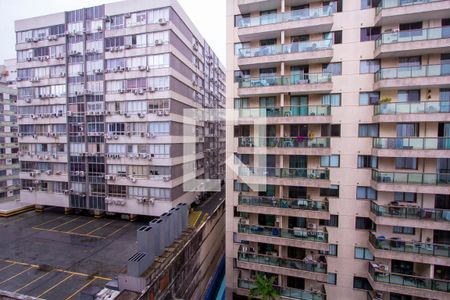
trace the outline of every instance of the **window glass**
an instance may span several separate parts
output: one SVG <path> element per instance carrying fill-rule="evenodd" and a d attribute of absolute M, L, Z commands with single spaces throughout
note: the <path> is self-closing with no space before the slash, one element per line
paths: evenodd
<path fill-rule="evenodd" d="M 378 92 L 361 92 L 359 95 L 359 104 L 362 105 L 377 105 L 380 98 L 380 93 Z"/>

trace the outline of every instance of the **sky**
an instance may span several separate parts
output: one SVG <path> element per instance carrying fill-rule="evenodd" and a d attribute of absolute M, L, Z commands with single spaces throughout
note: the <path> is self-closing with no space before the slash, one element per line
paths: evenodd
<path fill-rule="evenodd" d="M 117 0 L 19 0 L 0 0 L 0 15 L 1 19 L 0 38 L 0 64 L 4 59 L 15 58 L 15 42 L 14 21 L 20 19 L 66 11 L 108 3 L 119 1 Z M 225 8 L 226 0 L 177 0 L 179 2 L 200 32 L 219 57 L 225 66 L 226 48 L 226 41 L 225 37 L 226 25 L 226 12 Z"/>

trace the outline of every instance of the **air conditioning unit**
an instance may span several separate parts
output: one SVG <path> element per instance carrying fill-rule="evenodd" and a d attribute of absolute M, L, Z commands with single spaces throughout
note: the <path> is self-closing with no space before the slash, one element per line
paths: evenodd
<path fill-rule="evenodd" d="M 158 39 L 156 41 L 155 39 L 155 44 L 156 46 L 163 45 L 164 42 L 162 41 L 164 40 Z"/>
<path fill-rule="evenodd" d="M 29 62 L 32 61 L 32 57 L 28 57 L 25 59 Z"/>
<path fill-rule="evenodd" d="M 163 181 L 167 182 L 171 180 L 171 177 L 169 176 L 163 176 Z"/>
<path fill-rule="evenodd" d="M 32 42 L 33 40 L 33 38 L 26 38 L 25 41 L 28 42 Z"/>
<path fill-rule="evenodd" d="M 312 229 L 313 230 L 317 229 L 317 225 L 314 223 L 308 223 L 307 226 L 308 229 Z"/>
<path fill-rule="evenodd" d="M 150 205 L 154 205 L 155 203 L 155 198 L 149 198 L 149 200 L 148 198 L 146 202 L 150 204 Z"/>
<path fill-rule="evenodd" d="M 123 94 L 127 91 L 124 89 L 120 89 L 119 88 L 118 93 Z"/>
<path fill-rule="evenodd" d="M 131 44 L 128 44 L 124 45 L 124 48 L 127 49 L 131 49 L 132 47 L 132 45 Z"/>
<path fill-rule="evenodd" d="M 145 202 L 145 198 L 138 198 L 136 199 L 139 204 L 143 204 Z"/>
<path fill-rule="evenodd" d="M 157 90 L 153 87 L 148 87 L 147 90 L 148 92 L 153 93 Z"/>
<path fill-rule="evenodd" d="M 30 81 L 33 82 L 39 82 L 40 81 L 39 77 L 33 77 L 33 79 L 32 77 Z"/>
<path fill-rule="evenodd" d="M 139 113 L 137 114 L 139 118 L 144 118 L 145 116 L 145 114 L 143 113 Z"/>
<path fill-rule="evenodd" d="M 25 99 L 26 104 L 27 103 L 31 103 L 32 99 L 30 98 L 26 98 L 28 99 Z"/>
<path fill-rule="evenodd" d="M 33 192 L 34 190 L 34 188 L 32 187 L 28 187 L 28 189 L 27 187 L 28 191 Z"/>
<path fill-rule="evenodd" d="M 124 18 L 131 18 L 131 13 L 126 13 L 124 16 Z"/>
<path fill-rule="evenodd" d="M 30 178 L 31 177 L 35 177 L 36 173 L 35 175 L 35 171 L 34 173 L 33 171 L 29 173 Z"/>
<path fill-rule="evenodd" d="M 164 114 L 165 113 L 161 110 L 158 110 L 157 112 L 157 116 L 163 116 Z"/>
<path fill-rule="evenodd" d="M 40 175 L 41 173 L 41 171 L 39 170 L 35 170 L 35 174 L 37 175 Z"/>
<path fill-rule="evenodd" d="M 160 18 L 158 21 L 159 24 L 162 25 L 166 25 L 167 24 L 167 20 L 164 18 Z"/>
<path fill-rule="evenodd" d="M 146 66 L 141 66 L 143 65 L 139 66 L 138 65 L 138 70 L 141 71 L 145 71 L 146 70 Z"/>
<path fill-rule="evenodd" d="M 52 174 L 52 170 L 47 170 L 46 173 L 47 175 L 51 175 Z"/>
<path fill-rule="evenodd" d="M 55 174 L 57 175 L 61 175 L 62 173 L 62 171 L 56 171 Z"/>

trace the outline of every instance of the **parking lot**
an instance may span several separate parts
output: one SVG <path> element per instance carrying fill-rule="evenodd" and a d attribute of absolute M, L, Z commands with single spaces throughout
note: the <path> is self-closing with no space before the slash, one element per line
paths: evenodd
<path fill-rule="evenodd" d="M 119 273 L 126 271 L 126 260 L 136 251 L 136 229 L 149 220 L 131 222 L 110 217 L 96 218 L 84 215 L 64 215 L 63 211 L 58 209 L 46 209 L 44 213 L 26 212 L 16 216 L 0 219 L 0 289 L 50 300 L 77 299 L 80 291 L 90 286 L 103 286 Z"/>

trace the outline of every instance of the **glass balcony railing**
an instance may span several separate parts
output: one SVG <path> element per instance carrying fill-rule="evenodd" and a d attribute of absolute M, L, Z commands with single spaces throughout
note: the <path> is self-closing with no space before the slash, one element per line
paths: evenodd
<path fill-rule="evenodd" d="M 449 76 L 450 76 L 450 64 L 437 64 L 435 65 L 429 65 L 413 66 L 390 68 L 382 68 L 375 73 L 375 81 L 390 79 L 414 78 L 423 77 Z"/>
<path fill-rule="evenodd" d="M 326 40 L 310 41 L 306 41 L 289 44 L 283 45 L 274 45 L 264 46 L 256 48 L 243 48 L 239 50 L 238 55 L 239 58 L 247 58 L 267 56 L 294 53 L 309 52 L 328 49 L 332 49 L 332 40 L 328 39 Z"/>
<path fill-rule="evenodd" d="M 293 168 L 282 168 L 260 167 L 239 167 L 239 176 L 261 176 L 270 177 L 287 178 L 285 179 L 294 178 L 316 179 L 329 180 L 329 170 L 323 169 L 315 169 Z"/>
<path fill-rule="evenodd" d="M 279 198 L 264 196 L 248 196 L 240 195 L 238 198 L 239 205 L 261 206 L 266 207 L 271 207 L 291 209 L 295 209 L 315 211 L 329 212 L 329 205 L 327 201 L 317 201 L 306 199 L 283 198 Z"/>
<path fill-rule="evenodd" d="M 423 4 L 435 2 L 442 2 L 447 0 L 380 0 L 378 4 L 376 11 L 377 14 L 381 12 L 383 8 L 384 9 L 399 7 Z"/>
<path fill-rule="evenodd" d="M 432 290 L 442 292 L 450 292 L 450 281 L 414 276 L 395 273 L 388 273 L 385 271 L 379 270 L 374 267 L 369 262 L 369 273 L 373 280 L 377 282 L 397 285 L 422 289 Z"/>
<path fill-rule="evenodd" d="M 315 262 L 306 262 L 302 260 L 296 259 L 286 258 L 282 258 L 275 256 L 254 253 L 246 252 L 238 252 L 238 260 L 240 261 L 259 264 L 267 265 L 285 268 L 294 269 L 311 272 L 322 273 L 327 273 L 327 266 L 325 263 Z"/>
<path fill-rule="evenodd" d="M 308 291 L 301 290 L 287 287 L 274 286 L 274 289 L 278 292 L 280 296 L 294 299 L 305 300 L 326 300 L 326 295 L 318 292 Z M 255 285 L 253 281 L 246 280 L 242 279 L 238 279 L 238 287 L 249 290 L 255 287 Z"/>
<path fill-rule="evenodd" d="M 310 74 L 302 73 L 303 74 L 298 74 L 286 76 L 282 76 L 268 75 L 258 77 L 248 78 L 243 78 L 239 80 L 239 88 L 263 87 L 274 86 L 284 86 L 305 84 L 309 84 L 332 83 L 332 73 L 319 73 L 315 74 L 309 73 Z"/>
<path fill-rule="evenodd" d="M 317 106 L 310 105 L 306 106 L 298 106 L 276 107 L 250 108 L 239 109 L 239 116 L 244 118 L 265 117 L 282 117 L 305 116 L 327 116 L 331 115 L 331 106 Z"/>
<path fill-rule="evenodd" d="M 374 106 L 374 115 L 386 115 L 409 114 L 419 114 L 446 113 L 450 113 L 450 101 L 426 101 L 424 102 L 403 102 L 385 103 L 381 103 Z"/>
<path fill-rule="evenodd" d="M 252 17 L 244 18 L 240 19 L 236 25 L 239 28 L 251 27 L 258 26 L 267 25 L 285 22 L 302 20 L 323 17 L 331 16 L 334 11 L 334 7 L 331 3 L 331 5 L 325 6 L 321 8 L 310 8 L 292 11 L 284 13 L 278 13 L 268 14 L 257 17 Z"/>
<path fill-rule="evenodd" d="M 280 148 L 330 148 L 330 138 L 311 138 L 301 136 L 301 137 L 284 138 L 276 137 L 262 137 L 258 138 L 250 137 L 242 137 L 238 138 L 238 147 L 257 147 Z"/>
<path fill-rule="evenodd" d="M 271 227 L 268 226 L 254 225 L 238 224 L 238 232 L 241 233 L 260 235 L 275 237 L 292 239 L 305 241 L 320 242 L 324 243 L 328 242 L 328 236 L 327 232 L 321 231 L 314 231 L 301 228 L 290 229 Z"/>
<path fill-rule="evenodd" d="M 380 47 L 381 45 L 388 44 L 393 44 L 398 43 L 419 41 L 441 39 L 446 38 L 450 38 L 450 26 L 446 26 L 444 27 L 428 28 L 403 31 L 384 33 L 376 40 L 375 44 L 376 48 Z"/>
<path fill-rule="evenodd" d="M 424 208 L 408 206 L 391 205 L 385 206 L 379 205 L 372 201 L 371 204 L 371 212 L 378 216 L 387 217 L 399 218 L 404 219 L 416 219 L 436 221 L 450 221 L 450 210 L 428 208 Z"/>
<path fill-rule="evenodd" d="M 388 239 L 377 237 L 372 233 L 370 233 L 369 238 L 370 243 L 372 244 L 374 248 L 381 250 L 393 251 L 405 253 L 420 254 L 434 256 L 450 257 L 450 245 L 438 244 L 416 242 L 414 241 L 405 241 L 398 239 Z"/>
<path fill-rule="evenodd" d="M 381 103 L 374 106 L 374 115 L 386 115 L 407 114 L 430 113 L 450 113 L 450 101 L 427 101 L 423 102 L 405 102 L 385 103 Z"/>
<path fill-rule="evenodd" d="M 378 149 L 390 149 L 413 150 L 450 150 L 450 137 L 442 138 L 443 137 L 433 138 L 418 138 L 413 137 L 409 138 L 373 138 L 373 148 Z"/>
<path fill-rule="evenodd" d="M 450 173 L 419 173 L 397 172 L 381 172 L 377 170 L 372 170 L 372 180 L 382 183 L 405 184 L 410 184 L 433 185 L 450 185 Z"/>

